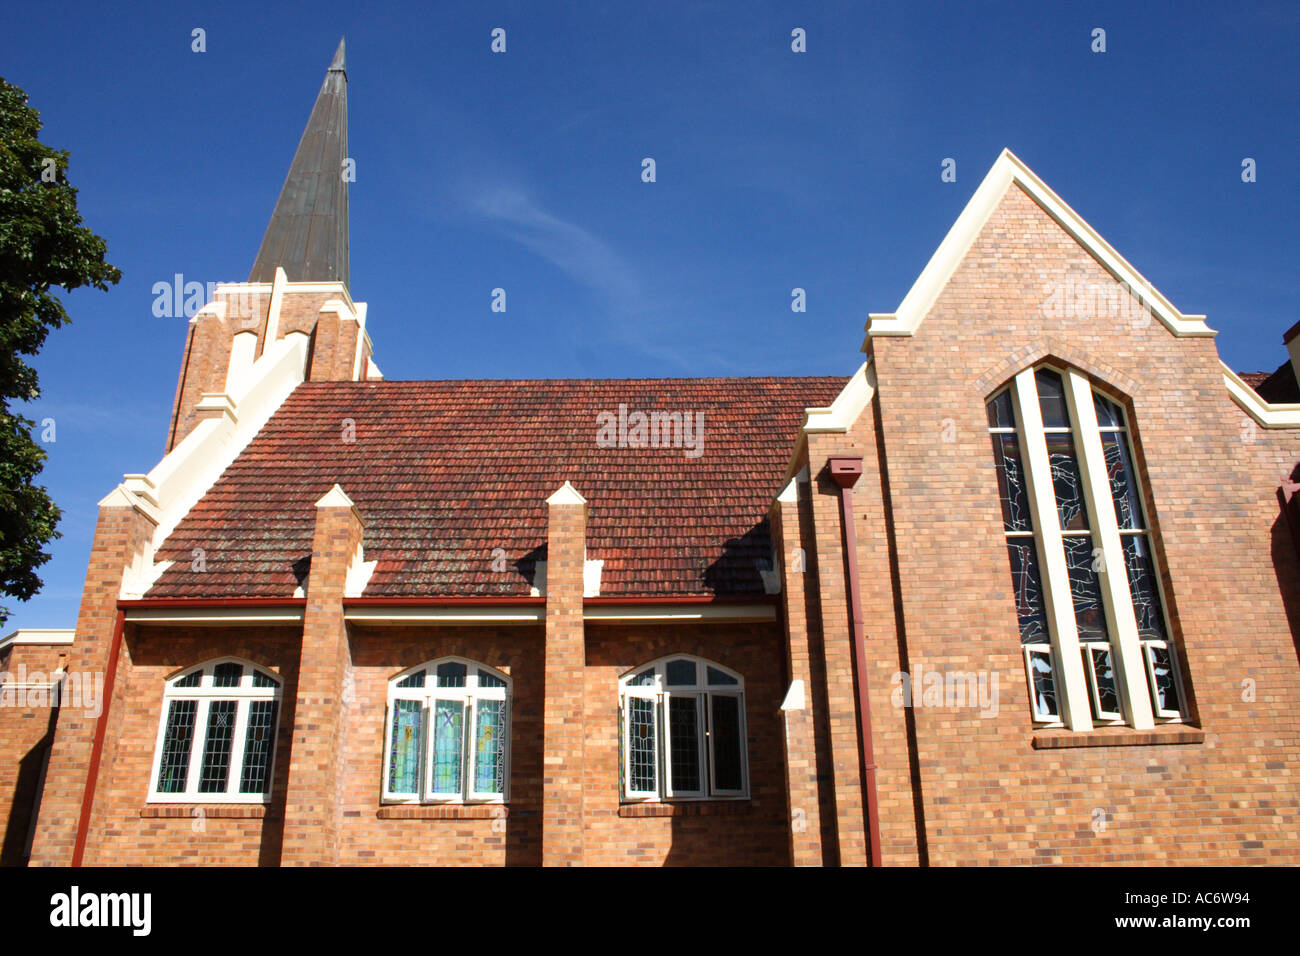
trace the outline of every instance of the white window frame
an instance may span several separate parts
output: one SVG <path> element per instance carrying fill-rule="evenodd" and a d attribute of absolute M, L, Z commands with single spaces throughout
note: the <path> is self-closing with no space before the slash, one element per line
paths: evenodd
<path fill-rule="evenodd" d="M 1084 656 L 1084 663 L 1095 721 L 1104 724 L 1124 724 L 1124 715 L 1122 711 L 1107 711 L 1102 707 L 1099 685 L 1096 675 L 1096 663 L 1093 657 L 1096 652 L 1108 652 L 1111 656 L 1111 667 L 1115 677 L 1116 690 L 1117 696 L 1122 695 L 1119 684 L 1119 671 L 1115 661 L 1116 652 L 1112 643 L 1103 641 L 1088 641 L 1081 643 L 1081 649 Z"/>
<path fill-rule="evenodd" d="M 1168 710 L 1161 707 L 1158 694 L 1157 682 L 1151 650 L 1157 647 L 1168 650 L 1175 690 L 1178 694 L 1180 704 L 1185 707 L 1184 686 L 1182 682 L 1177 655 L 1169 640 L 1150 639 L 1141 641 L 1144 662 L 1149 684 L 1152 707 L 1157 716 L 1168 719 L 1172 722 L 1182 721 L 1182 712 Z"/>
<path fill-rule="evenodd" d="M 685 654 L 675 654 L 638 666 L 619 679 L 620 742 L 623 782 L 621 798 L 625 802 L 678 802 L 749 799 L 749 775 L 747 721 L 743 676 L 711 660 Z M 672 700 L 682 698 L 693 699 L 696 711 L 698 769 L 700 788 L 688 791 L 677 788 L 673 781 L 671 747 L 671 718 Z M 712 784 L 716 778 L 716 758 L 712 736 L 714 723 L 713 702 L 718 697 L 735 698 L 738 703 L 741 787 L 737 789 L 723 789 Z M 631 766 L 631 724 L 628 705 L 629 697 L 651 701 L 655 721 L 652 745 L 654 758 L 656 788 L 652 790 L 633 790 Z M 667 683 L 667 666 L 676 661 L 690 661 L 696 668 L 696 682 L 688 685 Z M 710 684 L 708 674 L 710 668 L 734 680 L 735 684 Z M 648 671 L 653 671 L 654 683 L 639 685 L 631 683 Z"/>
<path fill-rule="evenodd" d="M 1038 713 L 1029 666 L 1029 645 L 1023 645 L 1033 720 L 1040 725 L 1062 725 L 1076 731 L 1090 731 L 1095 724 L 1127 723 L 1139 730 L 1153 728 L 1156 721 L 1181 722 L 1183 715 L 1154 707 L 1155 691 L 1148 655 L 1138 637 L 1121 536 L 1142 533 L 1150 544 L 1150 529 L 1119 529 L 1101 439 L 1102 432 L 1120 434 L 1131 462 L 1136 463 L 1125 403 L 1097 387 L 1078 370 L 1048 362 L 1023 369 L 1005 387 L 989 395 L 986 403 L 1008 390 L 1012 398 L 1039 564 L 1052 656 L 1060 668 L 1053 671 L 1059 715 L 1054 718 Z M 1101 714 L 1091 663 L 1084 660 L 1091 642 L 1080 642 L 1062 539 L 1083 533 L 1061 531 L 1046 442 L 1047 434 L 1067 429 L 1043 427 L 1035 372 L 1049 369 L 1062 377 L 1072 437 L 1088 513 L 1094 553 L 1102 556 L 1097 575 L 1110 638 L 1111 658 L 1123 713 L 1094 720 L 1093 707 Z M 1093 392 L 1119 407 L 1124 417 L 1124 426 L 1099 426 Z M 1160 571 L 1153 548 L 1149 548 L 1166 634 L 1172 634 Z M 1168 647 L 1180 702 L 1185 708 L 1187 698 L 1175 649 L 1171 642 L 1161 642 Z M 990 433 L 1011 432 L 1010 428 L 989 428 Z M 1142 499 L 1141 485 L 1133 490 Z"/>
<path fill-rule="evenodd" d="M 234 657 L 223 657 L 187 668 L 166 679 L 147 800 L 148 803 L 265 804 L 271 803 L 282 708 L 282 680 L 273 672 L 250 661 Z M 233 729 L 226 790 L 222 792 L 202 792 L 198 790 L 210 708 L 213 701 L 232 701 L 236 703 L 235 725 Z M 186 789 L 180 792 L 160 792 L 158 788 L 167 725 L 173 701 L 195 700 L 197 704 L 186 773 Z M 266 793 L 245 794 L 238 791 L 242 777 L 250 706 L 255 701 L 276 701 L 275 721 L 272 727 L 267 773 L 268 787 Z M 215 687 L 213 683 L 216 666 L 236 663 L 243 668 L 239 685 L 234 687 Z M 275 682 L 273 687 L 253 686 L 254 674 L 260 674 Z M 201 674 L 199 686 L 176 686 L 196 672 Z"/>
<path fill-rule="evenodd" d="M 1028 684 L 1032 712 L 1034 721 L 1053 726 L 1063 726 L 1060 714 L 1060 691 L 1057 685 L 1059 670 L 1055 668 L 1054 649 L 1050 643 L 1021 644 L 1023 654 L 1026 677 Z M 1035 654 L 1046 656 L 1052 669 L 1053 681 L 1057 704 L 1055 712 L 1046 712 L 1039 709 L 1031 657 Z"/>
<path fill-rule="evenodd" d="M 511 777 L 512 699 L 512 681 L 507 674 L 473 660 L 456 656 L 445 656 L 407 669 L 389 680 L 384 736 L 381 790 L 381 801 L 386 804 L 450 804 L 463 805 L 508 803 Z M 430 731 L 438 700 L 454 701 L 462 705 L 461 764 L 461 790 L 454 794 L 433 792 L 434 734 Z M 392 730 L 397 700 L 415 700 L 421 705 L 421 739 L 416 746 L 420 755 L 415 794 L 390 791 L 389 769 L 392 753 Z M 502 734 L 504 738 L 502 761 L 503 784 L 501 794 L 473 790 L 477 772 L 478 704 L 484 701 L 503 701 Z M 465 685 L 461 687 L 437 687 L 437 667 L 448 663 L 460 664 L 466 667 Z M 422 671 L 426 674 L 423 687 L 400 687 L 399 683 Z M 480 687 L 480 674 L 502 681 L 503 687 Z"/>

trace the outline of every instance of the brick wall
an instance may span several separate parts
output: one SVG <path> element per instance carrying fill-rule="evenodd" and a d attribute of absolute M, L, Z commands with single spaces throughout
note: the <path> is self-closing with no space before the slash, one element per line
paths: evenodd
<path fill-rule="evenodd" d="M 1213 339 L 1177 338 L 1155 319 L 1143 323 L 1126 314 L 1054 315 L 1043 306 L 1054 287 L 1114 286 L 1114 280 L 1014 183 L 913 337 L 873 338 L 879 423 L 864 416 L 845 441 L 858 450 L 877 445 L 888 468 L 874 515 L 863 505 L 860 554 L 870 647 L 882 676 L 897 661 L 900 629 L 911 667 L 997 672 L 1001 694 L 998 717 L 981 720 L 973 709 L 893 708 L 874 699 L 879 757 L 896 765 L 881 777 L 887 865 L 927 857 L 932 863 L 1296 862 L 1300 857 L 1295 778 L 1300 753 L 1294 703 L 1300 696 L 1295 637 L 1297 578 L 1294 552 L 1283 536 L 1274 489 L 1300 453 L 1300 435 L 1252 428 L 1225 389 Z M 1165 573 L 1166 596 L 1204 744 L 1035 750 L 985 411 L 987 397 L 1019 369 L 1047 357 L 1072 365 L 1128 397 L 1157 552 Z M 906 721 L 914 720 L 916 745 L 904 784 Z M 904 819 L 910 806 L 922 838 L 911 846 Z M 884 560 L 893 557 L 892 597 L 882 588 Z M 1243 702 L 1243 680 L 1255 681 L 1257 699 Z M 828 449 L 820 441 L 812 459 L 822 462 Z"/>
<path fill-rule="evenodd" d="M 26 845 L 32 813 L 39 788 L 41 771 L 52 735 L 52 710 L 49 694 L 19 692 L 12 684 L 0 708 L 0 866 L 20 865 L 25 859 Z M 69 647 L 14 644 L 0 652 L 0 674 L 7 674 L 0 681 L 48 681 L 64 659 Z"/>

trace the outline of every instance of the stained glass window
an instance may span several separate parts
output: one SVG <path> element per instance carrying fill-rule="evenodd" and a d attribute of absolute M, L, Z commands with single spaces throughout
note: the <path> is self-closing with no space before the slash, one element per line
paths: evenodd
<path fill-rule="evenodd" d="M 195 717 L 198 705 L 198 700 L 174 700 L 170 702 L 165 728 L 157 789 L 160 793 L 179 793 L 184 791 L 191 751 Z"/>
<path fill-rule="evenodd" d="M 474 791 L 478 793 L 491 793 L 498 794 L 504 792 L 505 748 L 505 700 L 477 700 L 476 705 L 476 773 Z"/>
<path fill-rule="evenodd" d="M 655 704 L 653 700 L 641 697 L 628 697 L 628 718 L 629 788 L 637 792 L 652 792 L 657 790 L 657 779 L 655 753 L 656 738 L 655 725 Z"/>
<path fill-rule="evenodd" d="M 394 712 L 392 720 L 389 761 L 389 792 L 400 794 L 414 794 L 418 793 L 419 765 L 423 732 L 423 709 L 419 701 L 407 699 L 398 699 L 393 702 Z"/>
<path fill-rule="evenodd" d="M 987 414 L 1017 614 L 1036 719 L 1057 720 L 1057 666 L 1076 675 L 1073 651 L 1061 664 L 1049 607 L 1060 619 L 1068 599 L 1069 620 L 1083 650 L 1082 662 L 1097 719 L 1122 720 L 1121 669 L 1142 667 L 1144 662 L 1128 662 L 1110 632 L 1117 620 L 1122 631 L 1129 627 L 1127 615 L 1110 604 L 1124 592 L 1113 576 L 1124 568 L 1143 654 L 1150 654 L 1148 680 L 1161 717 L 1179 716 L 1177 662 L 1168 640 L 1166 621 L 1130 433 L 1130 423 L 1124 406 L 1094 389 L 1079 373 L 1043 367 L 1021 376 L 987 402 Z M 1105 509 L 1107 496 L 1114 507 L 1121 553 L 1109 553 L 1115 539 L 1106 519 L 1098 530 L 1088 504 Z M 1088 436 L 1072 413 L 1072 403 L 1086 401 L 1090 395 L 1098 432 Z M 1018 422 L 1018 409 L 1036 407 L 1041 416 L 1041 430 L 1036 423 Z M 1029 462 L 1046 462 L 1047 475 L 1028 475 Z M 1050 479 L 1051 503 L 1038 497 Z M 1045 553 L 1046 540 L 1054 550 L 1059 539 L 1059 553 Z M 1083 406 L 1080 416 L 1089 423 L 1092 417 Z M 1035 526 L 1046 521 L 1047 532 Z"/>
<path fill-rule="evenodd" d="M 432 791 L 436 794 L 460 794 L 462 790 L 462 758 L 464 705 L 461 701 L 436 699 L 432 717 L 433 724 Z"/>
<path fill-rule="evenodd" d="M 661 798 L 741 797 L 746 791 L 743 679 L 725 669 L 697 659 L 670 658 L 623 678 L 620 683 L 621 781 L 626 788 L 624 796 L 632 799 Z"/>
<path fill-rule="evenodd" d="M 280 684 L 273 674 L 245 661 L 218 660 L 193 668 L 169 681 L 165 687 L 163 729 L 156 759 L 155 785 L 151 793 L 151 800 L 263 801 L 269 794 L 276 738 Z"/>
<path fill-rule="evenodd" d="M 393 678 L 389 685 L 390 708 L 386 749 L 385 800 L 404 802 L 505 802 L 508 787 L 509 729 L 509 678 L 473 662 L 457 659 L 435 661 Z"/>
<path fill-rule="evenodd" d="M 250 703 L 240 787 L 240 793 L 268 793 L 270 788 L 270 776 L 271 758 L 274 742 L 273 736 L 276 727 L 278 704 L 273 700 L 255 700 Z"/>

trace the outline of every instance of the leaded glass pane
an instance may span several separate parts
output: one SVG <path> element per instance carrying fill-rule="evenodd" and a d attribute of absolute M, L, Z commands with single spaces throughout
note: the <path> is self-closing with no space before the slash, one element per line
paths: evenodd
<path fill-rule="evenodd" d="M 186 790 L 186 779 L 192 746 L 194 726 L 198 704 L 197 700 L 174 700 L 170 702 L 164 734 L 157 789 L 161 793 L 180 793 Z"/>
<path fill-rule="evenodd" d="M 400 794 L 416 794 L 418 788 L 420 745 L 422 736 L 423 708 L 419 701 L 398 699 L 393 702 L 393 713 L 388 773 L 388 788 L 390 792 Z"/>
<path fill-rule="evenodd" d="M 1121 535 L 1124 552 L 1126 568 L 1138 631 L 1140 639 L 1167 639 L 1165 621 L 1147 536 L 1143 534 Z"/>
<path fill-rule="evenodd" d="M 671 762 L 673 790 L 679 792 L 693 792 L 701 790 L 699 726 L 699 717 L 696 697 L 669 697 L 669 754 Z"/>
<path fill-rule="evenodd" d="M 269 774 L 273 749 L 277 707 L 277 702 L 272 700 L 257 700 L 250 703 L 240 784 L 240 793 L 268 793 L 270 788 Z"/>
<path fill-rule="evenodd" d="M 668 662 L 666 669 L 666 681 L 669 686 L 693 686 L 697 684 L 697 670 L 695 662 L 687 660 L 676 660 Z"/>
<path fill-rule="evenodd" d="M 434 749 L 432 773 L 432 792 L 439 794 L 460 794 L 462 790 L 462 761 L 464 702 L 436 699 L 433 718 Z"/>
<path fill-rule="evenodd" d="M 228 662 L 215 665 L 213 676 L 213 687 L 239 687 L 243 671 L 243 664 Z"/>
<path fill-rule="evenodd" d="M 1070 428 L 1068 409 L 1065 397 L 1064 383 L 1059 373 L 1048 369 L 1040 369 L 1035 372 L 1035 379 L 1037 387 L 1042 420 L 1045 428 Z"/>
<path fill-rule="evenodd" d="M 734 685 L 738 684 L 737 679 L 713 667 L 707 667 L 707 674 L 708 684 L 712 686 L 721 686 Z"/>
<path fill-rule="evenodd" d="M 1125 423 L 1122 410 L 1115 404 L 1100 394 L 1094 391 L 1094 405 L 1099 426 L 1103 428 L 1110 427 L 1123 427 Z"/>
<path fill-rule="evenodd" d="M 1022 644 L 1047 642 L 1049 638 L 1043 592 L 1035 544 L 1033 538 L 1012 538 L 1007 541 Z"/>
<path fill-rule="evenodd" d="M 712 710 L 711 737 L 713 751 L 714 789 L 724 791 L 739 791 L 744 789 L 742 763 L 742 745 L 740 711 L 741 699 L 735 696 L 723 695 L 713 695 L 711 699 Z"/>
<path fill-rule="evenodd" d="M 483 670 L 478 670 L 478 686 L 482 688 L 501 688 L 505 687 L 505 682 L 501 679 Z"/>
<path fill-rule="evenodd" d="M 474 791 L 478 793 L 503 793 L 505 778 L 505 700 L 479 700 L 475 702 L 476 716 L 476 762 Z"/>
<path fill-rule="evenodd" d="M 421 688 L 425 686 L 426 671 L 421 670 L 411 674 L 397 682 L 396 686 L 400 688 Z"/>
<path fill-rule="evenodd" d="M 225 793 L 228 787 L 229 770 L 237 706 L 237 702 L 232 700 L 216 700 L 209 703 L 206 737 L 201 759 L 199 789 L 203 793 Z"/>
<path fill-rule="evenodd" d="M 259 688 L 273 688 L 278 686 L 276 680 L 268 674 L 254 668 L 253 674 L 252 685 Z"/>
<path fill-rule="evenodd" d="M 1112 715 L 1121 712 L 1110 648 L 1088 647 L 1084 649 L 1087 662 L 1091 666 L 1096 686 L 1096 699 L 1094 703 L 1094 717 L 1101 719 L 1111 719 L 1102 714 Z"/>
<path fill-rule="evenodd" d="M 995 433 L 991 435 L 1005 531 L 1032 531 L 1028 491 L 1021 460 L 1017 434 L 1012 433 Z"/>
<path fill-rule="evenodd" d="M 1121 530 L 1143 528 L 1143 517 L 1137 483 L 1124 434 L 1117 432 L 1101 433 L 1101 440 L 1109 482 L 1110 491 L 1114 504 L 1118 526 Z"/>
<path fill-rule="evenodd" d="M 655 753 L 655 702 L 649 698 L 627 697 L 630 790 L 638 792 L 652 792 L 657 790 L 657 779 Z"/>
<path fill-rule="evenodd" d="M 1053 660 L 1049 648 L 1042 652 L 1029 652 L 1028 657 L 1029 667 L 1032 683 L 1031 691 L 1034 697 L 1036 715 L 1045 718 L 1058 715 L 1054 676 Z"/>
<path fill-rule="evenodd" d="M 173 686 L 178 687 L 196 687 L 200 686 L 202 675 L 202 670 L 198 669 L 174 681 Z"/>
<path fill-rule="evenodd" d="M 1109 638 L 1097 571 L 1094 566 L 1093 542 L 1091 536 L 1063 536 L 1063 543 L 1079 641 L 1107 642 Z"/>
<path fill-rule="evenodd" d="M 446 662 L 438 665 L 436 677 L 438 687 L 464 687 L 466 683 L 467 667 L 464 663 L 454 662 Z"/>
<path fill-rule="evenodd" d="M 653 686 L 655 683 L 655 672 L 653 668 L 649 668 L 628 680 L 629 686 Z"/>
<path fill-rule="evenodd" d="M 1067 433 L 1049 433 L 1045 436 L 1060 525 L 1062 531 L 1089 530 L 1090 526 L 1083 490 L 1083 486 L 1072 436 Z"/>
<path fill-rule="evenodd" d="M 990 428 L 1015 428 L 1015 416 L 1011 390 L 1007 389 L 987 403 L 988 424 Z"/>
<path fill-rule="evenodd" d="M 1180 700 L 1177 688 L 1171 652 L 1168 647 L 1149 644 L 1144 647 L 1150 658 L 1155 684 L 1155 694 L 1160 710 L 1168 712 L 1181 712 Z"/>

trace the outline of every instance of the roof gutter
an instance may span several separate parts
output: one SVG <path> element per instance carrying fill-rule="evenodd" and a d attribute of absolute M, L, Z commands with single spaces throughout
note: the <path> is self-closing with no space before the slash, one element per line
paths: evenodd
<path fill-rule="evenodd" d="M 859 725 L 859 748 L 863 779 L 863 788 L 871 867 L 882 866 L 876 767 L 869 704 L 867 659 L 865 649 L 864 625 L 857 559 L 857 547 L 852 495 L 852 489 L 862 474 L 862 456 L 832 456 L 827 460 L 830 477 L 840 489 L 840 502 L 854 660 L 855 692 Z"/>

